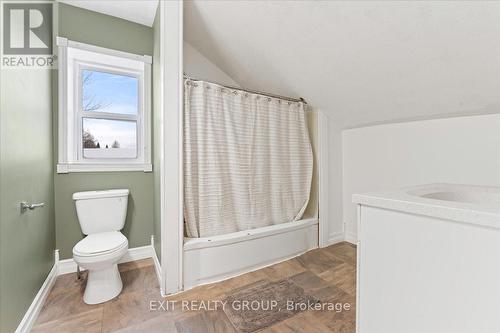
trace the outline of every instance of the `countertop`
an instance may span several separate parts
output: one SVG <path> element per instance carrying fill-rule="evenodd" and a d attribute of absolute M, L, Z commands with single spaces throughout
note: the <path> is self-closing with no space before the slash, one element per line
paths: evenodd
<path fill-rule="evenodd" d="M 452 184 L 437 183 L 385 191 L 362 194 L 354 194 L 352 197 L 353 202 L 361 205 L 375 207 L 450 220 L 459 222 L 463 222 L 483 226 L 500 230 L 500 187 L 479 186 Z M 448 200 L 437 199 L 432 197 L 443 197 Z"/>

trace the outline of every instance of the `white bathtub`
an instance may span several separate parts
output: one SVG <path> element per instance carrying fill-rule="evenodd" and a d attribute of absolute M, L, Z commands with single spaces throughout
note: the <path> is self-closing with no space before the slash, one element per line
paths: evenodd
<path fill-rule="evenodd" d="M 446 184 L 433 184 L 406 189 L 384 192 L 354 195 L 353 200 L 358 206 L 357 333 L 439 332 L 444 333 L 474 332 L 479 333 L 500 332 L 500 188 Z"/>
<path fill-rule="evenodd" d="M 318 218 L 311 218 L 271 226 L 217 236 L 201 238 L 186 238 L 184 244 L 184 254 L 183 258 L 184 272 L 183 282 L 185 290 L 202 284 L 215 282 L 264 267 L 290 258 L 301 254 L 318 246 Z"/>

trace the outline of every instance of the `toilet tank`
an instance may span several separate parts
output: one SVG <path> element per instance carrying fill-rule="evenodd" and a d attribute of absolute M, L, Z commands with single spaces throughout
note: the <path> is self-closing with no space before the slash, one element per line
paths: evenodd
<path fill-rule="evenodd" d="M 73 200 L 75 200 L 76 209 L 78 218 L 82 231 L 85 235 L 102 232 L 111 231 L 120 231 L 124 226 L 126 217 L 129 189 L 115 189 L 113 190 L 94 191 L 78 192 L 73 194 Z"/>

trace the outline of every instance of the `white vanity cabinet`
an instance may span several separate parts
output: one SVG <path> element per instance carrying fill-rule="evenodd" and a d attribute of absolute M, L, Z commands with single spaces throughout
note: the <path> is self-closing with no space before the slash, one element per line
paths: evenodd
<path fill-rule="evenodd" d="M 500 332 L 500 188 L 481 187 L 440 184 L 434 184 L 396 191 L 352 196 L 358 208 L 357 333 L 403 333 L 407 332 L 424 333 L 487 333 Z M 443 200 L 461 198 L 465 200 Z"/>

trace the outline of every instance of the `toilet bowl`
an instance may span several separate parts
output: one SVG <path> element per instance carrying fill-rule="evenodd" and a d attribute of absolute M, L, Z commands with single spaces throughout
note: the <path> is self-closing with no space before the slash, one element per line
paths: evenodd
<path fill-rule="evenodd" d="M 117 264 L 122 257 L 128 252 L 128 239 L 119 231 L 124 227 L 129 190 L 109 190 L 107 191 L 98 191 L 80 192 L 73 194 L 78 217 L 82 231 L 86 236 L 73 247 L 73 257 L 78 266 L 88 271 L 87 282 L 83 298 L 84 302 L 88 304 L 98 304 L 109 300 L 120 294 L 123 286 Z"/>
<path fill-rule="evenodd" d="M 122 283 L 117 264 L 120 259 L 127 253 L 128 247 L 128 242 L 125 236 L 118 231 L 112 231 L 93 234 L 88 235 L 73 247 L 73 257 L 76 263 L 82 268 L 88 270 L 87 282 L 84 295 L 84 302 L 88 304 L 96 304 L 104 302 L 113 298 L 120 294 L 122 287 Z"/>

